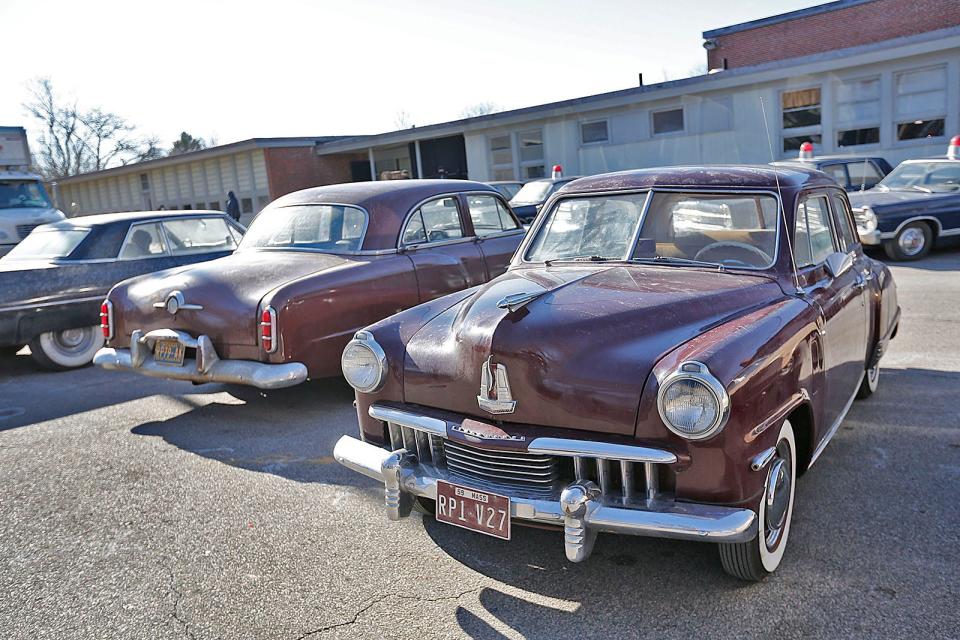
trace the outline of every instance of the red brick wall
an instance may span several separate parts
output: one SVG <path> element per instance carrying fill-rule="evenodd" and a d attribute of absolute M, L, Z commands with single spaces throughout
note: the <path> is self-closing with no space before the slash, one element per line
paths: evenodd
<path fill-rule="evenodd" d="M 318 156 L 313 147 L 264 148 L 270 199 L 272 200 L 291 192 L 312 187 L 351 181 L 350 161 L 355 160 L 367 161 L 367 154 L 342 154 L 323 156 Z"/>
<path fill-rule="evenodd" d="M 709 69 L 722 68 L 725 57 L 729 69 L 818 53 L 951 27 L 960 24 L 960 0 L 875 0 L 866 3 L 716 37 L 718 48 L 707 52 Z"/>

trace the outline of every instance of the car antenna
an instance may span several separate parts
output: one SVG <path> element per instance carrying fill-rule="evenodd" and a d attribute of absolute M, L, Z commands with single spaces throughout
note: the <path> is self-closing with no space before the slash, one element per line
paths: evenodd
<path fill-rule="evenodd" d="M 868 159 L 864 157 L 864 170 L 862 173 L 862 178 L 860 190 L 861 193 L 865 191 L 866 178 L 866 174 L 868 169 Z"/>
<path fill-rule="evenodd" d="M 779 201 L 780 215 L 786 238 L 791 261 L 797 294 L 803 296 L 805 293 L 800 284 L 799 278 L 791 234 L 787 226 L 783 196 L 779 180 L 778 167 L 773 167 Z M 763 96 L 759 96 L 765 132 L 772 163 L 776 161 L 773 145 L 766 114 L 765 103 Z"/>

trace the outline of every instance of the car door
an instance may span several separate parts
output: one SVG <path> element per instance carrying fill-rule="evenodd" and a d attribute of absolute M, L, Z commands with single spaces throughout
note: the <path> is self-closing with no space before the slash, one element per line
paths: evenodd
<path fill-rule="evenodd" d="M 831 275 L 826 265 L 829 255 L 841 252 L 827 192 L 819 191 L 807 194 L 801 200 L 797 210 L 794 251 L 798 269 L 802 274 L 808 299 L 818 307 L 822 315 L 820 330 L 824 347 L 824 372 L 825 386 L 821 393 L 821 427 L 819 438 L 827 434 L 826 429 L 834 428 L 852 400 L 864 371 L 867 327 L 863 294 L 863 275 L 855 266 L 835 276 Z"/>
<path fill-rule="evenodd" d="M 486 268 L 483 257 L 473 235 L 467 235 L 458 195 L 452 194 L 430 199 L 416 207 L 410 214 L 401 233 L 400 250 L 408 256 L 413 263 L 416 275 L 420 302 L 425 302 L 450 293 L 481 284 L 487 280 Z"/>
<path fill-rule="evenodd" d="M 847 163 L 847 171 L 849 178 L 849 186 L 848 190 L 853 191 L 865 190 L 874 187 L 884 177 L 884 173 L 869 159 L 865 159 L 860 161 Z"/>
<path fill-rule="evenodd" d="M 463 194 L 461 204 L 468 212 L 470 223 L 486 265 L 488 280 L 505 272 L 524 234 L 522 227 L 504 200 L 495 194 L 485 192 Z"/>

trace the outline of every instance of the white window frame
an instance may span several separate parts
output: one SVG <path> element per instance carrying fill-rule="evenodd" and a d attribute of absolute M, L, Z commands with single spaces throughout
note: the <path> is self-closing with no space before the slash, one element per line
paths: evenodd
<path fill-rule="evenodd" d="M 917 67 L 900 69 L 891 73 L 891 89 L 892 99 L 891 112 L 893 117 L 892 124 L 892 146 L 903 147 L 920 146 L 943 142 L 949 138 L 950 108 L 949 82 L 950 83 L 949 69 L 947 63 L 941 63 Z M 919 111 L 909 116 L 897 116 L 897 88 L 899 77 L 906 74 L 943 69 L 945 81 L 944 91 L 945 97 L 945 103 L 944 112 Z M 898 136 L 898 128 L 901 123 L 912 122 L 938 119 L 944 120 L 944 134 L 936 137 L 900 140 Z"/>
<path fill-rule="evenodd" d="M 650 113 L 650 131 L 652 137 L 675 136 L 679 136 L 686 135 L 687 131 L 687 119 L 684 104 L 669 107 L 651 110 Z M 665 113 L 679 110 L 681 113 L 683 126 L 680 130 L 664 132 L 659 133 L 655 131 L 655 114 Z"/>
<path fill-rule="evenodd" d="M 514 147 L 518 164 L 518 173 L 520 180 L 526 181 L 538 178 L 529 178 L 523 173 L 526 167 L 542 165 L 545 173 L 542 177 L 549 177 L 550 173 L 546 171 L 547 167 L 546 159 L 547 155 L 546 142 L 544 134 L 544 129 L 541 125 L 540 127 L 531 127 L 516 131 L 513 135 L 513 139 L 516 143 Z M 542 154 L 541 159 L 537 160 L 522 160 L 520 153 L 520 140 L 521 134 L 534 131 L 539 131 L 540 135 Z"/>
<path fill-rule="evenodd" d="M 875 74 L 866 76 L 838 80 L 834 83 L 833 92 L 834 126 L 832 142 L 834 149 L 841 153 L 846 149 L 860 150 L 877 148 L 881 146 L 883 133 L 882 118 L 882 106 L 883 93 L 882 80 L 880 75 Z M 876 102 L 878 106 L 878 113 L 880 114 L 876 120 L 858 120 L 842 126 L 835 123 L 841 104 L 854 104 L 867 102 Z M 838 93 L 837 89 L 843 85 L 876 80 L 877 84 L 877 98 L 873 100 L 861 100 L 841 102 L 837 98 Z M 841 146 L 839 142 L 839 135 L 841 131 L 845 131 L 869 128 L 878 128 L 878 140 L 874 143 Z M 823 94 L 821 90 L 821 124 L 823 120 Z"/>
<path fill-rule="evenodd" d="M 796 156 L 797 151 L 789 151 L 784 149 L 784 139 L 788 137 L 805 137 L 820 136 L 821 151 L 823 148 L 824 92 L 822 83 L 812 85 L 783 88 L 778 93 L 777 105 L 779 117 L 777 122 L 780 133 L 778 141 L 780 158 L 791 158 Z M 821 120 L 820 124 L 789 128 L 783 127 L 783 94 L 789 92 L 803 91 L 811 89 L 820 89 L 820 100 Z"/>
<path fill-rule="evenodd" d="M 490 181 L 501 180 L 494 174 L 498 170 L 509 168 L 512 173 L 510 180 L 516 180 L 518 175 L 517 164 L 518 156 L 516 146 L 516 136 L 511 132 L 503 132 L 494 134 L 487 134 L 485 139 L 488 162 L 488 166 L 490 170 Z M 511 161 L 509 164 L 505 163 L 494 163 L 493 150 L 491 146 L 492 139 L 507 137 L 510 141 Z"/>
<path fill-rule="evenodd" d="M 606 117 L 602 118 L 596 118 L 579 121 L 578 126 L 581 146 L 590 146 L 606 144 L 610 143 L 610 119 Z M 606 136 L 603 140 L 599 140 L 588 142 L 584 140 L 583 133 L 583 127 L 586 125 L 596 124 L 598 123 L 604 123 L 605 125 Z"/>

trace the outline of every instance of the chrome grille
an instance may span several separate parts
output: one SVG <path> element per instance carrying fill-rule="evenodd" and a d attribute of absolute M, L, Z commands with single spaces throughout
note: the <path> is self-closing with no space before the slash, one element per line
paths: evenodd
<path fill-rule="evenodd" d="M 590 457 L 556 456 L 514 451 L 487 449 L 441 437 L 427 432 L 393 423 L 387 423 L 390 450 L 404 449 L 417 456 L 418 462 L 447 471 L 454 479 L 461 478 L 488 490 L 532 497 L 557 499 L 563 488 L 575 480 L 590 480 L 600 486 L 604 502 L 626 505 L 634 502 L 661 498 L 658 465 L 651 463 L 638 463 L 621 460 L 608 460 Z"/>
<path fill-rule="evenodd" d="M 21 240 L 27 237 L 39 224 L 24 224 L 16 226 L 16 230 L 18 235 Z"/>

